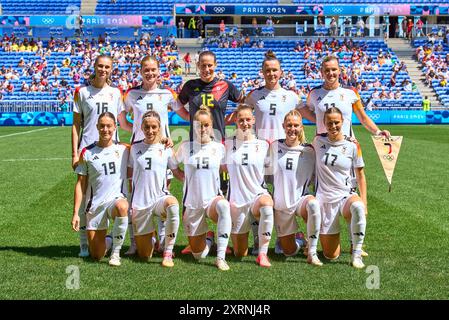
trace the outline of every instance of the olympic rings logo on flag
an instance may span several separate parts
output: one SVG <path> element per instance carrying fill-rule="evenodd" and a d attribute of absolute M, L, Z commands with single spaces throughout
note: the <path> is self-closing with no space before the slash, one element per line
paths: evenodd
<path fill-rule="evenodd" d="M 394 159 L 394 155 L 390 154 L 387 154 L 383 156 L 384 159 L 389 161 L 393 161 Z"/>

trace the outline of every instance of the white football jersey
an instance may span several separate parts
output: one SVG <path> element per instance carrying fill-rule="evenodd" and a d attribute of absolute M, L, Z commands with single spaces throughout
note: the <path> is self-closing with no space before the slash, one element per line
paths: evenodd
<path fill-rule="evenodd" d="M 354 168 L 360 168 L 364 167 L 364 163 L 360 147 L 357 143 L 350 141 L 348 137 L 338 142 L 332 142 L 327 138 L 327 134 L 322 134 L 315 137 L 313 143 L 316 155 L 316 176 L 317 180 L 316 187 L 316 197 L 322 201 L 328 203 L 334 203 L 347 196 L 356 189 L 357 183 L 355 179 Z"/>
<path fill-rule="evenodd" d="M 143 141 L 138 141 L 131 146 L 128 163 L 128 167 L 133 168 L 132 189 L 132 193 L 131 204 L 133 209 L 141 210 L 149 207 L 157 201 L 162 196 L 170 194 L 167 188 L 166 169 L 169 161 L 173 162 L 174 154 L 173 149 L 167 148 L 163 145 L 159 143 L 153 144 L 147 144 Z"/>
<path fill-rule="evenodd" d="M 103 148 L 98 146 L 94 143 L 87 147 L 83 148 L 80 157 L 80 162 L 75 171 L 79 175 L 88 175 L 88 182 L 86 190 L 86 211 L 95 211 L 99 206 L 112 200 L 117 197 L 124 196 L 126 189 L 127 174 L 128 148 L 124 145 L 115 143 L 109 147 Z"/>
<path fill-rule="evenodd" d="M 272 160 L 273 170 L 273 191 L 274 207 L 276 210 L 289 211 L 296 210 L 302 196 L 309 194 L 309 187 L 312 181 L 315 171 L 315 153 L 313 147 L 308 144 L 299 145 L 295 147 L 288 147 L 283 140 L 278 140 L 271 145 L 270 156 Z"/>
<path fill-rule="evenodd" d="M 257 195 L 269 192 L 266 188 L 264 180 L 265 170 L 265 166 L 268 160 L 268 155 L 269 145 L 267 141 L 263 140 L 255 139 L 248 141 L 239 141 L 234 137 L 226 141 L 226 162 L 229 178 L 228 200 L 237 207 L 243 206 L 249 203 L 255 199 Z"/>
<path fill-rule="evenodd" d="M 206 144 L 200 144 L 196 142 L 191 142 L 185 141 L 180 146 L 176 154 L 174 166 L 168 166 L 171 170 L 183 162 L 185 175 L 183 204 L 185 208 L 194 209 L 206 208 L 210 200 L 215 197 L 222 194 L 220 187 L 220 165 L 224 164 L 225 156 L 225 149 L 222 144 L 212 141 Z"/>
<path fill-rule="evenodd" d="M 128 112 L 133 112 L 133 134 L 131 138 L 131 142 L 138 141 L 144 139 L 144 134 L 141 128 L 142 117 L 146 111 L 153 110 L 159 114 L 161 121 L 161 132 L 163 137 L 170 137 L 168 113 L 168 108 L 171 107 L 174 111 L 179 108 L 176 102 L 176 93 L 170 89 L 162 89 L 158 88 L 154 90 L 148 91 L 144 90 L 141 86 L 134 88 L 132 88 L 125 93 L 124 98 L 125 110 Z"/>
<path fill-rule="evenodd" d="M 285 115 L 290 111 L 301 106 L 302 102 L 298 95 L 293 91 L 282 88 L 274 90 L 269 90 L 264 87 L 254 90 L 249 93 L 245 100 L 246 103 L 254 107 L 255 111 L 256 126 L 255 128 L 258 137 L 265 140 L 272 141 L 285 138 L 285 133 L 282 125 Z"/>
<path fill-rule="evenodd" d="M 352 113 L 357 108 L 363 108 L 360 97 L 355 88 L 347 87 L 342 87 L 332 90 L 327 90 L 320 86 L 313 89 L 310 92 L 307 98 L 306 107 L 307 107 L 316 114 L 316 122 L 317 134 L 327 133 L 327 131 L 323 121 L 324 117 L 324 112 L 331 107 L 337 107 L 343 113 L 343 122 L 342 133 L 347 136 L 354 136 L 352 128 Z"/>
<path fill-rule="evenodd" d="M 79 139 L 79 151 L 86 147 L 99 140 L 98 130 L 96 126 L 97 124 L 99 115 L 104 112 L 111 112 L 116 118 L 124 109 L 121 91 L 117 88 L 107 85 L 100 89 L 90 85 L 88 86 L 81 86 L 75 89 L 73 112 L 80 114 L 81 120 L 81 130 Z M 114 140 L 119 142 L 118 130 L 116 130 Z"/>

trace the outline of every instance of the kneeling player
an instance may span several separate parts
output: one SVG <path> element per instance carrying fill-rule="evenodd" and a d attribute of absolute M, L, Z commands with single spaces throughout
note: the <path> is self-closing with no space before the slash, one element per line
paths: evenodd
<path fill-rule="evenodd" d="M 231 224 L 230 207 L 228 201 L 224 198 L 220 189 L 220 168 L 224 162 L 225 154 L 224 146 L 220 143 L 212 141 L 212 116 L 207 107 L 202 106 L 195 114 L 193 126 L 194 130 L 194 138 L 192 142 L 182 142 L 176 154 L 176 165 L 184 164 L 185 177 L 183 202 L 184 206 L 183 223 L 185 231 L 188 237 L 192 255 L 198 260 L 207 256 L 214 240 L 214 232 L 207 232 L 208 228 L 206 217 L 217 223 L 217 256 L 215 264 L 219 269 L 225 271 L 230 269 L 225 259 L 226 250 L 231 230 Z"/>
<path fill-rule="evenodd" d="M 322 219 L 320 237 L 324 255 L 329 259 L 337 259 L 340 253 L 340 230 L 339 219 L 340 213 L 350 225 L 353 247 L 351 261 L 352 266 L 356 268 L 363 268 L 364 266 L 361 255 L 366 226 L 366 182 L 363 169 L 364 163 L 359 145 L 342 134 L 343 116 L 339 108 L 331 107 L 324 114 L 324 122 L 327 133 L 316 136 L 313 143 L 316 154 L 317 191 L 316 196 L 320 204 Z M 356 182 L 353 178 L 352 169 L 356 175 Z M 355 191 L 358 185 L 360 197 Z"/>
<path fill-rule="evenodd" d="M 148 259 L 152 256 L 153 250 L 153 244 L 152 240 L 155 230 L 154 218 L 163 216 L 166 217 L 166 240 L 164 249 L 162 265 L 165 267 L 173 267 L 173 249 L 177 234 L 179 225 L 179 205 L 177 199 L 168 192 L 167 187 L 166 169 L 168 163 L 173 161 L 174 154 L 172 148 L 166 148 L 161 142 L 161 122 L 158 113 L 154 111 L 147 111 L 142 118 L 141 128 L 144 134 L 144 139 L 136 142 L 131 146 L 130 155 L 128 163 L 128 177 L 132 178 L 132 222 L 138 256 L 144 259 Z M 179 170 L 175 170 L 174 174 L 182 180 L 183 176 Z"/>
<path fill-rule="evenodd" d="M 252 107 L 241 103 L 236 110 L 236 119 L 237 131 L 234 137 L 226 141 L 226 167 L 229 173 L 230 181 L 230 186 L 228 190 L 228 199 L 231 205 L 232 228 L 231 235 L 234 247 L 235 256 L 242 257 L 247 255 L 248 247 L 248 236 L 251 225 L 251 216 L 259 221 L 258 227 L 259 249 L 258 257 L 256 261 L 261 267 L 270 267 L 271 264 L 267 256 L 268 249 L 273 227 L 273 201 L 266 188 L 264 180 L 265 172 L 265 166 L 269 148 L 268 141 L 257 139 L 252 131 L 255 121 Z"/>
<path fill-rule="evenodd" d="M 302 217 L 307 224 L 308 247 L 307 258 L 308 263 L 318 266 L 323 265 L 316 254 L 321 219 L 318 201 L 312 195 L 308 195 L 308 191 L 315 169 L 315 153 L 312 146 L 306 143 L 301 116 L 297 110 L 291 110 L 285 117 L 283 125 L 286 135 L 285 139 L 275 141 L 271 146 L 270 156 L 272 160 L 274 180 L 274 191 L 275 225 L 277 233 L 283 252 L 286 256 L 294 256 L 299 252 L 301 245 L 298 240 L 298 224 L 296 220 L 297 215 Z"/>
<path fill-rule="evenodd" d="M 97 261 L 104 257 L 106 250 L 105 238 L 110 218 L 114 219 L 112 251 L 109 264 L 113 266 L 120 266 L 120 252 L 125 236 L 128 223 L 128 203 L 124 195 L 121 191 L 126 180 L 126 168 L 128 157 L 128 148 L 124 145 L 115 143 L 113 139 L 116 128 L 115 116 L 108 111 L 99 116 L 97 124 L 99 135 L 99 140 L 82 150 L 77 168 L 78 179 L 75 187 L 74 204 L 74 209 L 72 221 L 72 227 L 75 231 L 79 231 L 80 219 L 78 213 L 83 196 L 86 196 L 86 226 L 90 255 Z"/>

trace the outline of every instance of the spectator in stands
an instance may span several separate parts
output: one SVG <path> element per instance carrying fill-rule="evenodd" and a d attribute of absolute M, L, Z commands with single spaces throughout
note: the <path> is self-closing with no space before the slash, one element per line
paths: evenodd
<path fill-rule="evenodd" d="M 412 86 L 409 80 L 407 79 L 406 79 L 402 82 L 401 86 L 401 88 L 402 86 L 404 91 L 411 92 L 412 90 Z"/>
<path fill-rule="evenodd" d="M 266 26 L 270 26 L 269 27 L 273 26 L 273 21 L 271 16 L 269 16 L 266 21 Z"/>
<path fill-rule="evenodd" d="M 264 42 L 262 38 L 258 38 L 260 39 L 257 41 L 257 47 L 260 48 L 264 48 Z"/>
<path fill-rule="evenodd" d="M 409 18 L 407 24 L 407 39 L 411 41 L 413 36 L 413 29 L 414 25 L 412 20 L 413 19 Z"/>
<path fill-rule="evenodd" d="M 184 55 L 183 60 L 185 64 L 185 71 L 186 75 L 191 73 L 191 59 L 190 52 L 188 52 Z"/>
<path fill-rule="evenodd" d="M 417 21 L 415 25 L 416 29 L 416 35 L 417 37 L 424 36 L 423 27 L 424 24 L 422 20 L 422 17 L 420 17 Z"/>
<path fill-rule="evenodd" d="M 364 22 L 362 18 L 360 17 L 359 16 L 356 24 L 357 30 L 357 35 L 360 36 L 364 36 L 365 23 Z"/>
<path fill-rule="evenodd" d="M 330 34 L 331 36 L 335 36 L 339 35 L 337 33 L 338 29 L 338 25 L 336 20 L 335 17 L 332 17 L 330 24 Z"/>
<path fill-rule="evenodd" d="M 402 31 L 402 35 L 405 39 L 407 36 L 407 19 L 406 17 L 402 20 L 401 25 Z"/>
<path fill-rule="evenodd" d="M 30 87 L 29 86 L 26 82 L 27 81 L 22 81 L 21 90 L 19 91 L 24 92 L 28 92 L 30 91 Z"/>
<path fill-rule="evenodd" d="M 254 17 L 252 19 L 252 27 L 253 27 L 252 31 L 252 35 L 255 36 L 259 35 L 259 30 L 258 26 L 257 19 L 258 18 Z"/>
<path fill-rule="evenodd" d="M 198 16 L 197 21 L 197 25 L 198 37 L 201 38 L 203 37 L 204 27 L 203 22 L 204 24 L 202 17 L 200 16 Z"/>
<path fill-rule="evenodd" d="M 399 88 L 397 88 L 395 93 L 394 94 L 394 99 L 400 100 L 401 98 L 402 100 L 402 95 Z"/>
<path fill-rule="evenodd" d="M 224 21 L 225 20 L 221 20 L 219 26 L 219 33 L 220 37 L 225 37 L 226 33 L 226 27 Z"/>
<path fill-rule="evenodd" d="M 380 99 L 380 96 L 377 88 L 376 87 L 371 96 L 372 99 Z"/>

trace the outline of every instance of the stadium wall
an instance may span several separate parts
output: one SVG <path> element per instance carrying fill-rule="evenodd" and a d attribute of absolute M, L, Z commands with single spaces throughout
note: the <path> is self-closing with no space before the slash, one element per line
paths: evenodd
<path fill-rule="evenodd" d="M 380 124 L 449 124 L 449 111 L 426 111 L 404 110 L 381 110 L 377 111 L 367 111 L 367 115 L 372 118 L 375 123 Z M 0 112 L 0 126 L 52 126 L 73 125 L 73 116 L 72 112 Z M 169 121 L 170 125 L 189 125 L 189 123 L 182 119 L 174 112 L 169 112 Z M 353 115 L 353 124 L 360 124 L 355 115 Z M 304 124 L 310 125 L 310 122 L 304 119 Z"/>

